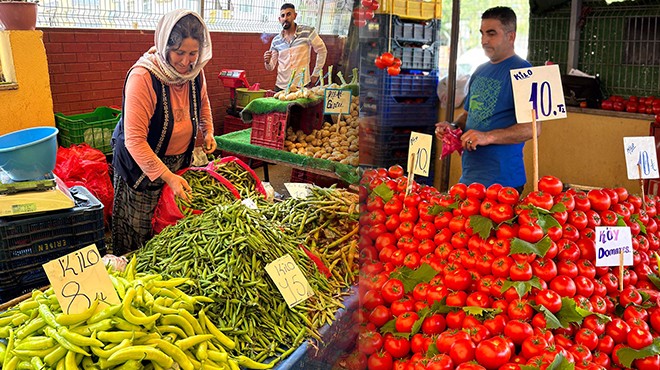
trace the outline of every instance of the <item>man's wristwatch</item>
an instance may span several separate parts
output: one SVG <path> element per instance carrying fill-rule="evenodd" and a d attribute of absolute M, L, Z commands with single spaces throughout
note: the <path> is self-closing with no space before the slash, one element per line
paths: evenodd
<path fill-rule="evenodd" d="M 459 128 L 458 124 L 457 122 L 453 122 L 449 124 L 452 128 L 452 129 L 456 129 Z"/>

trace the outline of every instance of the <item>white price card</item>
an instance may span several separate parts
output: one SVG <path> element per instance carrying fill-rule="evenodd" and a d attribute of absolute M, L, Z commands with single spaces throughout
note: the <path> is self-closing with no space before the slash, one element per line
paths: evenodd
<path fill-rule="evenodd" d="M 409 144 L 408 161 L 408 173 L 412 173 L 423 176 L 428 176 L 431 163 L 431 147 L 433 139 L 433 135 L 431 135 L 416 132 L 412 131 Z M 412 157 L 414 153 L 414 168 L 411 169 Z"/>
<path fill-rule="evenodd" d="M 324 114 L 350 114 L 351 97 L 352 93 L 351 90 L 337 89 L 331 89 L 329 88 L 325 90 L 324 105 Z"/>
<path fill-rule="evenodd" d="M 516 118 L 518 123 L 523 123 L 532 122 L 532 108 L 536 113 L 536 120 L 543 121 L 566 118 L 566 109 L 562 84 L 558 65 L 543 66 L 515 69 L 510 71 L 512 81 Z"/>
<path fill-rule="evenodd" d="M 628 179 L 632 180 L 636 179 L 640 179 L 640 173 L 642 179 L 651 179 L 660 177 L 657 160 L 655 139 L 651 136 L 645 136 L 641 137 L 623 137 L 627 172 Z"/>
<path fill-rule="evenodd" d="M 119 304 L 121 302 L 95 244 L 86 247 L 46 263 L 42 265 L 53 288 L 57 299 L 65 314 L 74 314 L 83 312 L 91 307 L 93 302 L 98 299 L 103 302 L 98 307 L 98 311 L 110 305 Z"/>
<path fill-rule="evenodd" d="M 292 308 L 315 294 L 304 275 L 291 256 L 287 254 L 270 263 L 265 267 L 266 271 L 271 277 L 290 308 Z"/>
<path fill-rule="evenodd" d="M 248 208 L 253 209 L 258 209 L 258 207 L 254 201 L 252 199 L 248 198 L 244 198 L 241 202 L 242 204 Z"/>
<path fill-rule="evenodd" d="M 595 228 L 596 238 L 596 266 L 620 266 L 621 254 L 623 254 L 623 266 L 629 266 L 633 264 L 633 257 L 632 238 L 630 228 L 626 226 L 608 227 L 598 226 Z"/>
<path fill-rule="evenodd" d="M 284 185 L 287 190 L 292 198 L 297 199 L 304 199 L 311 195 L 311 189 L 313 185 L 305 183 L 284 183 Z"/>

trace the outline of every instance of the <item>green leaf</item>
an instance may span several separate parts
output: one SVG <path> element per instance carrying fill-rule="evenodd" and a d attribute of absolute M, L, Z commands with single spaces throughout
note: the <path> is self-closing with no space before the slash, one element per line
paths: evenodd
<path fill-rule="evenodd" d="M 495 315 L 501 312 L 501 309 L 484 308 L 475 306 L 465 306 L 461 308 L 464 312 L 470 315 L 474 316 Z"/>
<path fill-rule="evenodd" d="M 641 233 L 646 235 L 647 234 L 645 225 L 642 222 L 639 218 L 636 218 L 635 221 L 636 222 L 638 223 L 640 227 L 640 231 Z"/>
<path fill-rule="evenodd" d="M 430 313 L 433 314 L 437 313 L 444 314 L 451 312 L 457 309 L 457 307 L 447 306 L 446 303 L 446 297 L 440 301 L 434 302 L 434 303 L 430 308 Z"/>
<path fill-rule="evenodd" d="M 441 212 L 442 212 L 444 207 L 436 204 L 430 207 L 429 207 L 428 211 L 429 215 L 437 215 Z"/>
<path fill-rule="evenodd" d="M 432 268 L 429 264 L 425 263 L 421 265 L 421 266 L 414 270 L 409 268 L 405 266 L 401 266 L 391 273 L 391 277 L 401 280 L 404 285 L 405 291 L 406 293 L 410 293 L 414 289 L 416 285 L 422 282 L 427 283 L 437 275 L 437 271 Z"/>
<path fill-rule="evenodd" d="M 548 370 L 574 370 L 575 368 L 575 364 L 573 363 L 569 363 L 567 359 L 562 355 L 561 354 L 557 354 L 554 359 L 552 363 L 545 369 Z"/>
<path fill-rule="evenodd" d="M 618 215 L 618 220 L 616 226 L 627 226 L 623 218 L 623 217 Z"/>
<path fill-rule="evenodd" d="M 483 240 L 487 239 L 490 235 L 494 227 L 494 224 L 492 220 L 486 217 L 479 215 L 473 215 L 469 217 L 470 225 L 476 234 L 478 234 Z"/>
<path fill-rule="evenodd" d="M 630 368 L 631 365 L 634 360 L 656 355 L 660 353 L 660 338 L 656 338 L 652 344 L 639 350 L 637 350 L 627 347 L 621 348 L 617 351 L 617 355 L 620 361 L 626 368 Z"/>
<path fill-rule="evenodd" d="M 518 254 L 518 253 L 527 254 L 535 254 L 543 258 L 547 252 L 550 248 L 552 244 L 550 239 L 547 235 L 535 244 L 530 243 L 522 240 L 518 238 L 513 238 L 511 245 L 511 249 L 509 255 Z"/>
<path fill-rule="evenodd" d="M 561 322 L 557 319 L 557 317 L 544 306 L 540 305 L 532 305 L 533 308 L 540 312 L 544 314 L 546 321 L 546 328 L 550 329 L 554 329 L 561 328 L 562 326 Z"/>
<path fill-rule="evenodd" d="M 562 297 L 562 306 L 561 310 L 555 315 L 562 325 L 562 327 L 567 327 L 571 323 L 575 322 L 577 323 L 581 323 L 584 317 L 591 315 L 592 313 L 589 311 L 579 308 L 576 303 L 573 299 L 566 297 Z"/>
<path fill-rule="evenodd" d="M 656 286 L 656 288 L 660 289 L 660 277 L 657 275 L 653 273 L 648 275 L 649 280 Z"/>
<path fill-rule="evenodd" d="M 427 357 L 432 357 L 440 353 L 435 343 L 435 341 L 433 341 L 429 346 L 427 352 Z"/>
<path fill-rule="evenodd" d="M 540 214 L 537 221 L 538 225 L 542 227 L 542 229 L 547 233 L 548 228 L 557 227 L 561 227 L 561 225 L 552 215 L 548 214 Z"/>
<path fill-rule="evenodd" d="M 379 329 L 382 334 L 389 333 L 395 333 L 396 331 L 395 325 L 396 319 L 393 319 L 389 321 Z"/>
<path fill-rule="evenodd" d="M 426 317 L 425 315 L 419 315 L 419 318 L 416 320 L 411 329 L 411 333 L 409 334 L 413 335 L 419 332 L 421 328 L 422 324 Z"/>
<path fill-rule="evenodd" d="M 539 289 L 541 289 L 541 285 L 538 277 L 532 277 L 532 279 L 525 281 L 512 281 L 508 280 L 504 282 L 501 291 L 503 293 L 513 286 L 516 291 L 521 298 L 527 293 L 531 291 L 532 287 Z"/>
<path fill-rule="evenodd" d="M 388 202 L 393 197 L 394 193 L 385 183 L 382 183 L 373 189 L 373 193 L 382 198 L 384 202 Z"/>
<path fill-rule="evenodd" d="M 552 208 L 550 209 L 550 213 L 552 213 L 563 212 L 567 210 L 565 204 L 560 202 L 555 204 L 554 204 Z"/>

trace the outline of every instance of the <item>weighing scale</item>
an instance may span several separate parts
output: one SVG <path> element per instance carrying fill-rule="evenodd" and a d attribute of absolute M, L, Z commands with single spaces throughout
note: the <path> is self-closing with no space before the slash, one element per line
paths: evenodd
<path fill-rule="evenodd" d="M 245 70 L 222 69 L 218 76 L 218 77 L 222 82 L 224 87 L 230 88 L 230 106 L 227 110 L 227 113 L 235 117 L 239 117 L 239 112 L 236 106 L 236 89 L 244 87 L 249 88 L 251 84 L 248 83 Z"/>
<path fill-rule="evenodd" d="M 4 171 L 0 169 L 0 217 L 21 215 L 73 208 L 75 203 L 68 189 L 62 180 L 52 173 L 47 174 L 43 178 L 26 181 L 14 182 Z"/>

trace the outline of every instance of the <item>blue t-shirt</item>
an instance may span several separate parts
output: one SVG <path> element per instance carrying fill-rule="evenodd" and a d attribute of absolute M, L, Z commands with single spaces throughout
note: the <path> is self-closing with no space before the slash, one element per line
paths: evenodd
<path fill-rule="evenodd" d="M 469 91 L 465 103 L 465 109 L 468 113 L 466 131 L 472 129 L 484 132 L 509 127 L 516 124 L 515 110 L 510 70 L 525 67 L 531 67 L 530 63 L 516 55 L 496 64 L 487 62 L 476 69 L 469 82 Z M 459 182 L 466 184 L 474 182 L 482 183 L 486 186 L 496 183 L 506 186 L 517 187 L 525 184 L 526 178 L 523 157 L 524 142 L 516 144 L 479 146 L 473 151 L 464 151 L 462 157 L 462 175 Z"/>

